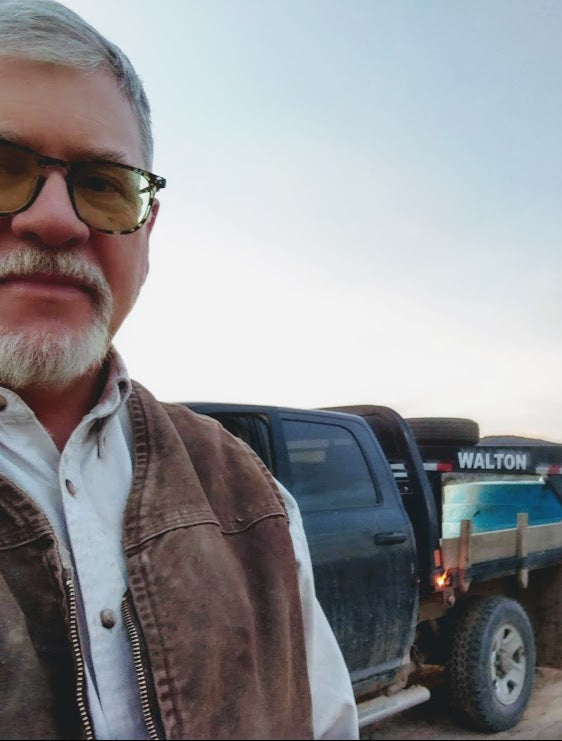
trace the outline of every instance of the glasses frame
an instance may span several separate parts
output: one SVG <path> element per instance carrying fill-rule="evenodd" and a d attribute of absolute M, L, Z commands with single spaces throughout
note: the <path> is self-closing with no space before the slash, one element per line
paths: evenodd
<path fill-rule="evenodd" d="M 33 156 L 39 169 L 43 170 L 48 167 L 58 167 L 68 170 L 65 178 L 68 194 L 74 211 L 77 217 L 90 228 L 103 233 L 115 235 L 124 235 L 133 233 L 142 227 L 150 215 L 156 194 L 161 189 L 166 186 L 166 179 L 144 169 L 109 160 L 101 159 L 84 160 L 73 162 L 40 154 L 28 147 L 0 137 L 0 144 L 6 144 L 13 148 L 27 153 Z M 80 214 L 75 201 L 71 179 L 73 173 L 89 164 L 108 165 L 139 174 L 145 177 L 149 184 L 150 194 L 145 214 L 139 223 L 134 227 L 123 230 L 111 230 L 99 228 L 88 223 Z M 0 217 L 18 214 L 26 210 L 35 202 L 47 179 L 44 175 L 39 175 L 33 194 L 24 206 L 15 210 L 7 211 L 0 211 Z"/>

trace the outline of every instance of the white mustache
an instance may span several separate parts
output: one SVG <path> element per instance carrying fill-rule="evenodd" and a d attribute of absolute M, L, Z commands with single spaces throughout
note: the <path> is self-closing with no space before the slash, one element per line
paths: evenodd
<path fill-rule="evenodd" d="M 104 316 L 111 311 L 112 297 L 110 287 L 101 270 L 98 266 L 75 254 L 68 252 L 53 252 L 38 248 L 32 245 L 23 245 L 0 258 L 0 283 L 8 278 L 43 273 L 47 273 L 54 276 L 69 277 L 83 284 L 100 312 Z"/>

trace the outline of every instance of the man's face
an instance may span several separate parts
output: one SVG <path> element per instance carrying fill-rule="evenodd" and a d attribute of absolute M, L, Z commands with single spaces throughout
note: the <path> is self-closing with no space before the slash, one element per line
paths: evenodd
<path fill-rule="evenodd" d="M 139 127 L 131 105 L 108 72 L 99 69 L 88 73 L 61 66 L 2 58 L 0 66 L 0 137 L 14 140 L 44 155 L 64 160 L 109 159 L 140 167 L 144 166 Z M 0 264 L 7 255 L 33 247 L 51 254 L 75 255 L 103 275 L 111 293 L 112 300 L 108 320 L 109 336 L 113 336 L 134 304 L 148 270 L 148 239 L 156 212 L 141 229 L 129 235 L 110 235 L 95 231 L 78 219 L 72 207 L 62 168 L 48 168 L 46 181 L 36 201 L 26 210 L 16 215 L 0 217 Z M 95 319 L 96 309 L 91 290 L 76 281 L 43 279 L 41 273 L 32 280 L 18 279 L 0 280 L 0 322 L 4 331 L 40 335 L 61 333 L 78 334 L 88 329 Z"/>

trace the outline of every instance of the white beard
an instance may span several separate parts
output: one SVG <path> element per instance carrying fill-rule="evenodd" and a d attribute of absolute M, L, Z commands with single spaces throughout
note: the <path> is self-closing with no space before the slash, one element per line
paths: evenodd
<path fill-rule="evenodd" d="M 17 331 L 2 325 L 0 317 L 0 384 L 16 389 L 32 385 L 40 387 L 60 387 L 83 375 L 103 362 L 111 342 L 109 330 L 112 308 L 112 298 L 109 286 L 99 267 L 74 254 L 50 252 L 33 246 L 25 245 L 14 250 L 0 260 L 0 282 L 11 275 L 21 275 L 48 272 L 77 278 L 90 288 L 94 311 L 93 323 L 85 330 L 72 330 L 39 334 L 24 329 Z"/>

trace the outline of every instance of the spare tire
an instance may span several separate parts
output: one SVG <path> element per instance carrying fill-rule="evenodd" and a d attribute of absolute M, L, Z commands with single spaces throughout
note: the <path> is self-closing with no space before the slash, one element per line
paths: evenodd
<path fill-rule="evenodd" d="M 431 417 L 424 417 L 420 418 L 405 418 L 411 429 L 417 442 L 422 445 L 475 445 L 479 440 L 480 436 L 478 423 L 472 420 L 463 418 Z"/>

